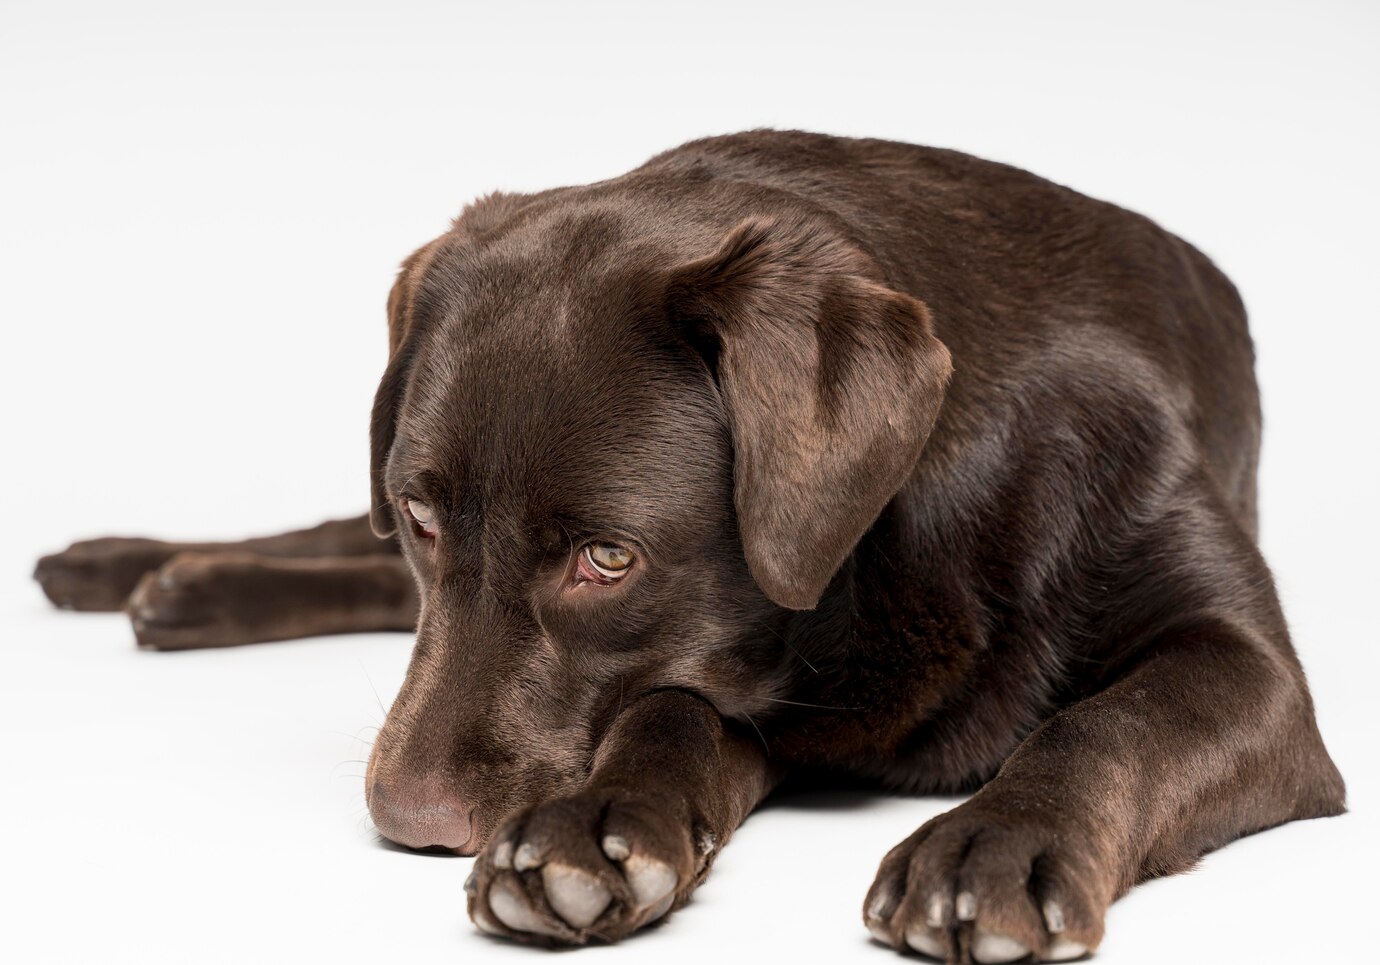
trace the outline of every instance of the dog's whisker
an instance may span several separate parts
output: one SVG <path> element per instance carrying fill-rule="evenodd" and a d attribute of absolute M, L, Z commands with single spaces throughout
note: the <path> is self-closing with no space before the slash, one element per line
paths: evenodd
<path fill-rule="evenodd" d="M 768 745 L 763 733 L 751 716 L 744 711 L 743 716 L 750 723 L 757 734 L 765 752 L 770 753 Z"/>
<path fill-rule="evenodd" d="M 819 670 L 782 635 L 774 628 L 764 620 L 758 620 L 755 625 L 773 636 L 787 649 L 805 664 L 813 673 L 818 674 Z"/>
<path fill-rule="evenodd" d="M 855 707 L 831 705 L 824 705 L 812 703 L 796 701 L 766 696 L 762 696 L 758 698 L 769 702 L 816 709 L 840 711 L 860 711 L 866 709 L 861 707 Z"/>
<path fill-rule="evenodd" d="M 374 743 L 374 738 L 366 739 L 360 736 L 358 731 L 353 734 L 348 734 L 340 731 L 332 730 L 327 732 L 329 733 L 343 737 L 360 744 L 369 749 Z M 371 728 L 377 732 L 381 728 L 375 727 Z M 360 730 L 370 729 L 366 727 Z"/>
<path fill-rule="evenodd" d="M 388 711 L 369 675 L 361 659 L 359 665 L 361 670 L 364 674 L 372 692 L 373 692 L 380 709 L 384 714 L 386 719 Z"/>

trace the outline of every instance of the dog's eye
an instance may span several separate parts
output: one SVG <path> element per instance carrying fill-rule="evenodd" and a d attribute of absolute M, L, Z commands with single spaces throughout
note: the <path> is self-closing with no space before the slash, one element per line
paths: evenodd
<path fill-rule="evenodd" d="M 578 576 L 584 580 L 607 585 L 622 579 L 631 568 L 635 560 L 634 554 L 625 547 L 606 543 L 592 543 L 585 546 L 581 552 L 577 569 Z"/>
<path fill-rule="evenodd" d="M 434 511 L 430 505 L 419 500 L 409 498 L 404 500 L 404 505 L 422 535 L 429 538 L 435 537 L 437 533 Z"/>

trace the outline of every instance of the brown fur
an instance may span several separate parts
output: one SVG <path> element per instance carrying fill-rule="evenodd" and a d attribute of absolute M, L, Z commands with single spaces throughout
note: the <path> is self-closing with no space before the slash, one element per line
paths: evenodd
<path fill-rule="evenodd" d="M 952 960 L 968 956 L 981 930 L 1005 933 L 1040 955 L 1061 938 L 1097 947 L 1107 904 L 1139 880 L 1188 868 L 1203 852 L 1274 823 L 1341 812 L 1344 786 L 1318 736 L 1308 691 L 1255 538 L 1259 410 L 1243 307 L 1232 285 L 1200 252 L 1142 218 L 1009 167 L 910 145 L 762 131 L 689 143 L 622 177 L 586 187 L 484 198 L 405 264 L 389 301 L 390 360 L 373 410 L 373 529 L 400 547 L 419 596 L 374 605 L 367 626 L 408 625 L 419 601 L 417 651 L 370 761 L 369 804 L 383 833 L 412 846 L 482 847 L 470 912 L 487 929 L 546 943 L 618 938 L 650 920 L 598 843 L 612 832 L 677 871 L 676 904 L 685 901 L 738 823 L 781 778 L 859 782 L 916 793 L 981 790 L 892 850 L 867 901 L 869 926 L 895 944 L 938 912 L 932 935 Z M 140 640 L 173 647 L 352 628 L 322 593 L 273 599 L 262 614 L 206 605 L 163 628 L 151 589 L 134 606 Z M 45 588 L 60 603 L 107 606 L 177 548 L 130 543 L 127 556 L 81 546 L 39 565 Z M 495 848 L 520 841 L 603 882 L 614 901 L 589 927 L 572 927 L 548 904 L 539 873 L 507 866 Z M 573 556 L 596 538 L 636 547 L 637 569 L 612 588 L 572 585 Z M 494 888 L 516 889 L 543 930 L 519 930 L 494 919 Z M 440 537 L 425 539 L 401 509 L 408 496 L 438 509 Z M 330 555 L 316 536 L 294 534 L 287 555 Z M 1067 928 L 1051 932 L 1044 902 L 1058 902 Z M 954 912 L 959 896 L 976 895 L 975 921 Z M 351 599 L 363 591 L 357 569 L 341 580 Z M 264 562 L 282 580 L 303 580 L 300 570 Z"/>

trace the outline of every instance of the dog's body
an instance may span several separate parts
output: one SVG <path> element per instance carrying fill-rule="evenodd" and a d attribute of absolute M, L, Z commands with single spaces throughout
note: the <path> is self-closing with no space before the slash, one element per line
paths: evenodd
<path fill-rule="evenodd" d="M 421 615 L 414 663 L 375 748 L 367 789 L 376 824 L 397 842 L 481 853 L 471 888 L 470 913 L 483 929 L 558 944 L 623 936 L 687 899 L 734 828 L 782 777 L 859 780 L 913 793 L 983 789 L 888 854 L 864 908 L 867 924 L 882 941 L 951 959 L 1069 958 L 1098 945 L 1107 904 L 1139 880 L 1188 868 L 1204 851 L 1278 822 L 1341 812 L 1344 787 L 1317 734 L 1309 695 L 1254 536 L 1259 413 L 1244 311 L 1232 285 L 1196 250 L 1142 218 L 1013 169 L 946 151 L 794 133 L 755 132 L 687 144 L 614 181 L 528 196 L 490 196 L 407 262 L 390 299 L 390 364 L 374 408 L 374 529 L 397 543 L 371 542 L 362 519 L 236 547 L 98 541 L 42 562 L 39 575 L 54 601 L 98 609 L 135 588 L 130 607 L 141 643 L 169 648 L 357 629 L 410 629 Z"/>

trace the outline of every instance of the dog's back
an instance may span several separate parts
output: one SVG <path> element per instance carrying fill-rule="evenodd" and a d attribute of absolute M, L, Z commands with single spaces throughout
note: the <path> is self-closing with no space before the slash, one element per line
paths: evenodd
<path fill-rule="evenodd" d="M 660 155 L 627 175 L 597 184 L 504 198 L 506 205 L 475 208 L 475 235 L 488 239 L 538 223 L 543 212 L 603 211 L 630 198 L 665 227 L 642 227 L 659 244 L 680 244 L 749 211 L 816 218 L 854 242 L 874 260 L 886 284 L 926 301 L 937 334 L 957 359 L 946 404 L 921 468 L 997 435 L 1011 436 L 1010 421 L 1083 420 L 1092 415 L 1110 448 L 1097 461 L 1115 460 L 1121 444 L 1180 448 L 1181 472 L 1201 464 L 1247 532 L 1255 533 L 1255 474 L 1259 451 L 1260 413 L 1244 307 L 1231 282 L 1200 251 L 1136 213 L 1085 196 L 1022 170 L 953 151 L 873 139 L 844 139 L 803 132 L 761 130 L 694 141 Z M 1069 431 L 1050 424 L 1046 439 Z M 598 244 L 571 237 L 569 245 Z"/>

